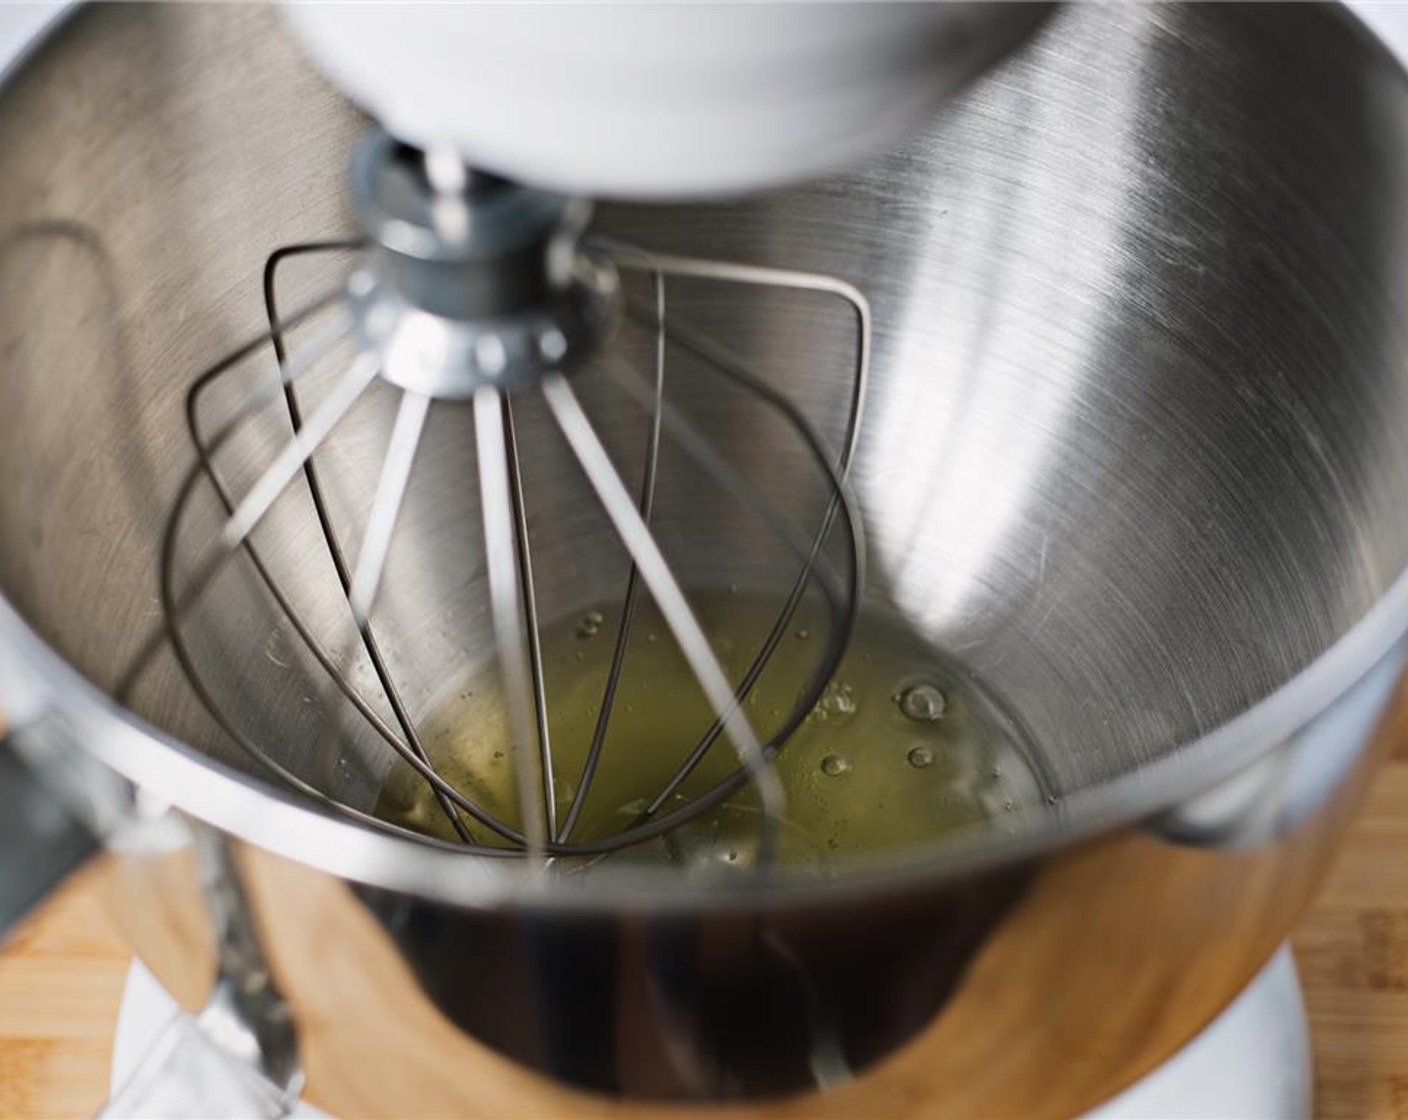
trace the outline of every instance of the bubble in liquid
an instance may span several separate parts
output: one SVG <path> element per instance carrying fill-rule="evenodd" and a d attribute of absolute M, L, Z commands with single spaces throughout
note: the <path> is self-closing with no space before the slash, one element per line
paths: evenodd
<path fill-rule="evenodd" d="M 579 622 L 576 633 L 579 639 L 584 639 L 596 636 L 604 620 L 601 612 L 594 610 L 586 613 Z"/>
<path fill-rule="evenodd" d="M 833 680 L 826 687 L 821 697 L 811 711 L 810 716 L 820 721 L 826 721 L 832 718 L 842 719 L 853 714 L 857 708 L 852 685 Z"/>
<path fill-rule="evenodd" d="M 820 766 L 823 773 L 829 776 L 840 776 L 851 769 L 850 763 L 839 755 L 828 755 L 822 759 Z"/>
<path fill-rule="evenodd" d="M 938 687 L 928 683 L 920 683 L 904 689 L 895 695 L 894 699 L 902 714 L 913 721 L 922 722 L 933 722 L 942 718 L 946 712 L 947 702 L 945 695 Z"/>
<path fill-rule="evenodd" d="M 920 745 L 912 748 L 907 755 L 907 761 L 912 767 L 920 769 L 929 767 L 934 761 L 934 752 L 929 746 Z"/>
<path fill-rule="evenodd" d="M 799 628 L 795 633 L 796 638 L 800 640 L 807 640 L 809 637 L 809 630 L 805 628 Z"/>

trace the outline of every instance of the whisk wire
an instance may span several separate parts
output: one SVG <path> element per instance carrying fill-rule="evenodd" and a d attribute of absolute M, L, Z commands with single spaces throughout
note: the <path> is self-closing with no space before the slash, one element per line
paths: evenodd
<path fill-rule="evenodd" d="M 834 463 L 824 440 L 791 400 L 752 374 L 723 347 L 710 344 L 689 329 L 675 323 L 669 341 L 703 359 L 706 365 L 756 393 L 770 406 L 782 413 L 803 438 L 809 452 L 830 480 L 833 488 L 823 519 L 788 599 L 734 695 L 741 704 L 775 651 L 816 569 L 819 551 L 839 515 L 844 522 L 851 558 L 841 614 L 832 616 L 839 640 L 833 641 L 803 691 L 808 701 L 794 708 L 763 749 L 769 759 L 806 719 L 814 699 L 838 668 L 858 616 L 865 555 L 859 517 L 845 474 L 850 462 L 847 451 Z M 863 403 L 870 350 L 868 306 L 858 292 L 854 305 L 862 331 L 846 446 L 853 453 Z M 655 817 L 664 801 L 657 796 L 621 835 L 648 837 L 666 833 L 683 816 L 679 809 Z M 739 771 L 692 798 L 693 812 L 706 811 L 722 802 L 748 779 L 747 772 Z M 680 768 L 687 776 L 725 727 L 717 718 Z M 628 301 L 625 313 L 641 322 L 648 322 L 648 313 Z M 677 788 L 682 779 L 679 770 L 665 786 Z M 770 518 L 764 506 L 758 511 Z M 836 600 L 827 596 L 834 609 Z"/>
<path fill-rule="evenodd" d="M 848 632 L 844 609 L 845 593 L 834 574 L 819 561 L 827 529 L 809 542 L 761 501 L 751 487 L 711 447 L 694 426 L 667 402 L 661 402 L 659 412 L 673 439 L 723 487 L 770 528 L 803 561 L 803 569 L 792 588 L 780 614 L 733 692 L 735 705 L 744 703 L 785 634 L 812 578 L 819 580 L 831 611 L 829 625 L 837 634 Z M 727 725 L 717 713 L 713 722 L 686 757 L 646 805 L 638 819 L 646 819 L 659 811 L 697 768 Z M 648 391 L 636 374 L 617 363 L 610 363 L 611 373 L 628 395 L 645 408 L 649 400 Z"/>
<path fill-rule="evenodd" d="M 742 703 L 758 681 L 786 633 L 813 575 L 824 573 L 816 563 L 847 489 L 847 479 L 858 436 L 868 380 L 871 348 L 871 318 L 868 300 L 852 284 L 828 275 L 655 253 L 606 239 L 597 240 L 620 268 L 651 270 L 662 292 L 664 275 L 725 282 L 816 291 L 841 298 L 853 309 L 859 329 L 853 387 L 843 448 L 835 465 L 808 421 L 780 394 L 769 395 L 768 401 L 787 415 L 833 480 L 834 489 L 818 532 L 801 556 L 804 565 L 781 611 L 735 691 L 736 702 Z M 655 407 L 671 426 L 672 433 L 712 475 L 774 528 L 797 551 L 797 538 L 785 523 L 780 523 L 683 417 L 662 404 Z M 853 556 L 850 585 L 843 596 L 831 595 L 828 601 L 849 603 L 845 617 L 832 616 L 840 638 L 837 665 L 853 628 L 863 569 L 863 542 L 852 510 L 846 518 Z M 655 814 L 701 762 L 725 727 L 717 717 L 678 769 L 636 819 L 637 824 Z M 742 365 L 721 348 L 704 346 L 688 328 L 677 327 L 670 340 L 734 379 Z M 611 367 L 622 386 L 644 406 L 645 395 L 634 375 L 623 376 L 618 362 Z M 666 340 L 663 303 L 657 298 L 657 345 L 663 350 Z M 626 314 L 645 325 L 649 313 L 627 300 Z M 803 706 L 782 729 L 789 736 L 809 709 Z M 824 683 L 836 666 L 824 664 L 826 676 L 816 675 L 813 682 Z"/>
<path fill-rule="evenodd" d="M 363 533 L 350 591 L 346 599 L 354 630 L 345 643 L 337 662 L 346 667 L 342 672 L 334 671 L 322 689 L 321 706 L 329 711 L 339 681 L 347 679 L 357 643 L 363 641 L 370 626 L 369 618 L 381 586 L 392 537 L 410 479 L 415 456 L 429 409 L 429 397 L 407 391 L 402 396 L 381 468 Z M 322 724 L 311 755 L 315 759 L 332 759 L 338 721 L 328 717 Z"/>
<path fill-rule="evenodd" d="M 762 749 L 704 632 L 651 531 L 642 518 L 570 385 L 562 374 L 552 374 L 545 378 L 541 391 L 555 419 L 605 511 L 630 554 L 685 659 L 738 754 L 741 766 L 755 786 L 762 812 L 759 860 L 766 865 L 775 851 L 778 823 L 785 808 L 785 797 L 779 777 L 767 765 Z"/>
<path fill-rule="evenodd" d="M 241 546 L 323 441 L 378 375 L 378 361 L 374 355 L 366 354 L 356 359 L 347 374 L 333 388 L 326 399 L 287 445 L 278 452 L 269 468 L 258 478 L 223 526 L 219 535 L 219 546 L 223 553 L 231 553 Z"/>
<path fill-rule="evenodd" d="M 429 410 L 430 398 L 414 392 L 405 392 L 402 396 L 368 519 L 348 598 L 348 603 L 359 633 L 367 628 L 369 616 L 379 589 L 394 530 L 409 482 L 414 461 Z"/>
<path fill-rule="evenodd" d="M 339 670 L 332 656 L 307 626 L 272 574 L 252 541 L 245 541 L 245 551 L 261 581 L 278 607 L 318 663 L 331 678 L 348 701 L 353 704 L 376 733 L 401 754 L 408 748 L 397 740 L 396 734 L 370 706 Z M 211 381 L 197 381 L 188 394 L 186 411 L 189 433 L 198 454 L 199 461 L 227 515 L 233 512 L 234 500 L 214 464 L 212 447 L 206 442 L 199 419 L 199 398 Z M 448 806 L 453 806 L 438 790 L 436 795 Z M 461 824 L 462 839 L 468 841 L 470 837 Z"/>
<path fill-rule="evenodd" d="M 200 594 L 178 595 L 175 585 L 177 543 L 186 510 L 203 474 L 214 481 L 230 516 L 234 505 L 213 468 L 213 459 L 244 422 L 274 399 L 280 388 L 294 382 L 306 372 L 324 349 L 314 343 L 299 362 L 281 365 L 278 384 L 252 394 L 206 443 L 201 440 L 195 399 L 208 384 L 269 341 L 265 335 L 236 349 L 196 378 L 187 396 L 187 416 L 199 455 L 179 484 L 163 534 L 159 559 L 158 587 L 162 608 L 162 625 L 133 658 L 128 671 L 115 687 L 115 696 L 124 704 L 164 639 L 198 699 L 234 743 L 281 782 L 328 809 L 375 829 L 439 846 L 445 843 L 370 815 L 334 799 L 272 758 L 229 719 L 206 685 L 185 641 L 181 622 Z M 330 306 L 337 293 L 319 298 L 281 322 L 288 329 Z M 506 849 L 476 846 L 473 851 L 488 856 L 512 854 Z M 336 330 L 322 337 L 327 346 L 336 341 Z M 337 675 L 325 651 L 322 660 L 329 671 Z M 322 650 L 308 635 L 312 648 Z"/>
<path fill-rule="evenodd" d="M 586 800 L 598 767 L 623 668 L 640 585 L 639 569 L 632 558 L 629 564 L 621 614 L 599 711 L 580 777 L 559 837 L 563 841 L 568 840 Z M 663 274 L 656 272 L 653 277 L 656 307 L 656 337 L 653 394 L 640 490 L 639 507 L 642 520 L 649 526 L 653 510 L 659 459 L 665 366 L 666 297 Z"/>
<path fill-rule="evenodd" d="M 547 839 L 558 836 L 553 764 L 540 638 L 540 631 L 516 432 L 511 398 L 503 400 L 504 434 L 509 490 L 512 506 L 526 636 L 526 642 L 540 762 L 539 766 Z"/>
<path fill-rule="evenodd" d="M 495 388 L 485 386 L 476 391 L 472 404 L 478 453 L 478 468 L 490 601 L 490 610 L 509 733 L 515 764 L 515 781 L 530 864 L 539 864 L 549 839 L 545 808 L 537 794 L 543 787 L 543 741 L 536 752 L 531 745 L 535 732 L 531 677 L 526 639 L 517 533 L 515 529 L 502 394 Z"/>
<path fill-rule="evenodd" d="M 188 422 L 194 430 L 199 457 L 183 484 L 170 516 L 162 563 L 163 604 L 168 637 L 188 677 L 199 678 L 179 631 L 181 620 L 227 561 L 243 547 L 248 555 L 253 551 L 247 535 L 230 545 L 225 539 L 240 507 L 248 503 L 248 497 L 230 511 L 213 554 L 179 597 L 174 590 L 175 535 L 202 472 L 213 478 L 227 510 L 232 506 L 227 489 L 220 484 L 213 463 L 220 449 L 245 421 L 277 395 L 278 387 L 254 393 L 208 444 L 200 442 L 194 397 L 211 381 L 202 375 L 188 394 Z M 522 843 L 522 836 L 492 816 L 441 778 L 426 760 L 411 752 L 371 710 L 283 597 L 278 596 L 295 628 L 339 688 L 401 757 L 443 797 L 512 843 Z M 365 354 L 297 433 L 311 446 L 318 446 L 377 374 L 376 361 Z M 281 366 L 279 386 L 293 385 L 347 331 L 346 323 L 336 323 L 299 353 L 297 360 Z M 293 775 L 231 726 L 202 686 L 197 685 L 198 695 L 240 747 L 283 778 Z M 255 553 L 256 567 L 271 586 L 276 584 Z M 254 485 L 250 493 L 266 484 L 278 461 Z M 302 792 L 315 788 L 298 778 L 293 784 Z M 284 453 L 292 454 L 298 445 L 298 438 L 285 446 Z M 228 360 L 214 368 L 217 374 L 229 368 Z M 289 482 L 299 469 L 295 463 L 290 474 L 283 465 Z"/>
<path fill-rule="evenodd" d="M 281 263 L 297 257 L 356 250 L 364 247 L 365 242 L 344 240 L 301 243 L 276 248 L 266 260 L 262 280 L 264 304 L 274 356 L 281 368 L 287 362 L 286 333 L 277 315 L 277 276 Z M 379 685 L 408 748 L 421 762 L 432 765 L 403 701 L 370 624 L 360 631 L 362 643 Z M 350 594 L 352 577 L 348 561 L 335 533 L 315 462 L 310 458 L 304 465 L 305 480 L 317 521 L 344 594 Z M 312 649 L 313 644 L 304 627 L 261 563 L 256 562 L 256 569 L 289 620 Z M 442 790 L 434 789 L 434 796 L 450 825 L 465 843 L 472 839 L 453 802 Z M 318 658 L 364 717 L 371 710 L 359 693 L 348 684 L 327 660 Z M 302 411 L 293 384 L 286 384 L 283 392 L 291 424 L 296 432 L 303 426 Z M 384 724 L 378 718 L 371 720 L 380 735 L 402 755 L 399 742 L 383 732 Z"/>
<path fill-rule="evenodd" d="M 604 237 L 596 237 L 592 245 L 608 254 L 618 269 L 725 283 L 814 292 L 840 298 L 851 310 L 857 321 L 857 345 L 845 433 L 837 459 L 839 478 L 846 479 L 856 451 L 868 390 L 873 343 L 873 321 L 869 300 L 854 284 L 829 274 L 661 253 Z M 705 343 L 692 332 L 678 335 L 671 340 L 725 371 L 743 368 L 729 354 Z M 649 313 L 628 303 L 627 313 L 644 322 Z M 752 377 L 749 382 L 766 384 Z"/>
<path fill-rule="evenodd" d="M 377 376 L 376 361 L 367 355 L 365 360 L 359 360 L 335 387 L 310 419 L 309 424 L 281 449 L 270 466 L 256 481 L 225 521 L 210 554 L 199 564 L 178 601 L 178 614 L 183 614 L 204 592 L 232 555 L 237 552 L 270 509 L 305 461 Z"/>

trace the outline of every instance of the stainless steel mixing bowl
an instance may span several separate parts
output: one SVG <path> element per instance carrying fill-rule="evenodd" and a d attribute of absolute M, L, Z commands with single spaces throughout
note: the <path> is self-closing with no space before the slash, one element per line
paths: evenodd
<path fill-rule="evenodd" d="M 234 980 L 268 1072 L 305 1068 L 312 1099 L 338 1111 L 632 1112 L 598 1094 L 687 1098 L 794 1095 L 759 1108 L 779 1114 L 1016 1114 L 1075 1112 L 1148 1070 L 1219 1010 L 1283 938 L 1322 869 L 1372 767 L 1376 729 L 1403 667 L 1408 558 L 1408 80 L 1371 35 L 1335 6 L 1074 7 L 913 140 L 850 176 L 722 207 L 605 209 L 598 227 L 652 248 L 831 272 L 859 285 L 875 307 L 874 371 L 854 476 L 870 537 L 871 595 L 1001 693 L 1037 744 L 1060 801 L 1016 816 L 1011 831 L 960 836 L 836 880 L 710 885 L 635 871 L 578 889 L 525 885 L 505 868 L 373 834 L 276 792 L 218 737 L 173 665 L 160 665 L 125 712 L 106 698 L 153 624 L 156 552 L 162 520 L 189 454 L 179 409 L 193 373 L 260 327 L 259 272 L 276 245 L 348 233 L 343 171 L 362 122 L 306 67 L 271 13 L 238 6 L 95 7 L 70 19 L 4 83 L 0 109 L 0 693 L 22 754 L 75 783 L 117 849 L 114 902 L 146 962 L 191 1006 Z M 468 554 L 436 511 L 458 494 L 464 440 L 447 424 L 428 447 L 428 498 L 408 511 L 386 642 L 427 705 L 438 664 L 483 640 L 482 619 L 461 603 L 483 573 L 438 559 Z M 797 306 L 716 298 L 701 288 L 680 309 L 703 327 L 728 325 L 747 355 L 822 424 L 838 413 L 834 324 Z M 251 718 L 283 732 L 291 765 L 307 745 L 303 669 L 270 663 L 268 612 L 233 580 L 201 650 Z M 592 601 L 604 544 L 565 488 L 536 513 L 549 615 Z M 346 442 L 344 508 L 360 510 L 389 415 L 370 408 Z M 724 414 L 768 497 L 791 495 L 802 464 Z M 272 552 L 314 602 L 338 590 L 292 519 Z M 699 576 L 751 566 L 758 546 L 743 524 L 735 534 L 692 541 Z M 699 499 L 680 477 L 661 487 L 682 534 Z M 526 437 L 531 469 L 551 478 L 560 452 Z"/>

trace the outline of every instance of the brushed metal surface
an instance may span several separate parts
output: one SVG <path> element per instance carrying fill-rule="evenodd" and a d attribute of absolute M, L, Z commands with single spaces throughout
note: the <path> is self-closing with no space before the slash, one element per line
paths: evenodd
<path fill-rule="evenodd" d="M 1139 946 L 1163 944 L 1139 923 L 1187 914 L 1186 944 L 1160 961 L 1132 954 L 1080 954 L 1092 991 L 1138 972 L 1167 987 L 1220 939 L 1238 938 L 1237 964 L 1179 1000 L 1190 1033 L 1276 945 L 1336 838 L 1368 757 L 1362 749 L 1408 622 L 1408 423 L 1408 225 L 1408 81 L 1365 30 L 1333 6 L 1168 6 L 1063 10 L 1026 52 L 980 82 L 921 134 L 854 175 L 722 207 L 603 209 L 600 228 L 653 248 L 834 273 L 865 291 L 876 313 L 873 382 L 855 470 L 870 540 L 872 595 L 973 668 L 1025 724 L 1064 800 L 1017 817 L 1018 836 L 956 843 L 870 877 L 774 895 L 805 949 L 806 916 L 845 914 L 843 904 L 895 889 L 895 930 L 912 907 L 973 934 L 942 966 L 870 948 L 876 991 L 914 994 L 905 1017 L 856 1017 L 855 1060 L 875 1059 L 942 1007 L 998 938 L 1015 987 L 1040 982 L 1008 937 L 1037 949 L 1057 933 L 1024 883 L 1065 883 Z M 794 1043 L 786 1072 L 722 1050 L 644 1086 L 624 1077 L 652 1052 L 635 1033 L 613 1035 L 591 1072 L 556 1067 L 531 1016 L 490 1038 L 462 977 L 391 918 L 421 912 L 441 928 L 474 927 L 536 983 L 563 962 L 525 950 L 529 922 L 502 870 L 401 844 L 318 816 L 205 760 L 242 768 L 169 664 L 143 680 L 134 723 L 102 700 L 153 624 L 156 534 L 189 453 L 180 418 L 183 388 L 199 369 L 261 326 L 258 273 L 277 245 L 349 232 L 342 175 L 361 122 L 302 62 L 269 12 L 238 7 L 111 8 L 82 12 L 5 85 L 0 114 L 0 682 L 8 709 L 64 707 L 77 738 L 110 765 L 245 840 L 386 893 L 376 913 L 436 1006 L 496 1046 L 561 1077 L 624 1091 L 724 1095 L 805 1080 L 807 1014 L 782 1015 L 775 1032 Z M 472 501 L 468 428 L 436 413 L 395 545 L 379 635 L 416 712 L 431 702 L 440 666 L 470 657 L 486 630 Z M 1325 726 L 1349 744 L 1283 857 L 1265 858 L 1258 889 L 1284 899 L 1223 922 L 1192 906 L 1196 886 L 1233 891 L 1237 856 L 1178 847 L 1137 825 L 1295 737 L 1323 742 Z M 703 286 L 681 290 L 672 306 L 695 326 L 724 335 L 824 427 L 844 413 L 846 324 L 813 303 L 734 298 Z M 591 922 L 648 973 L 652 950 L 630 931 L 637 913 L 707 916 L 739 957 L 732 1000 L 654 1023 L 704 1050 L 745 1006 L 746 983 L 788 981 L 735 921 L 756 899 L 655 882 L 648 897 L 619 884 L 589 896 L 534 899 L 544 923 Z M 302 701 L 316 668 L 269 646 L 272 622 L 247 574 L 235 572 L 199 628 L 202 660 L 251 723 L 284 736 L 293 765 L 320 720 Z M 618 562 L 579 482 L 536 488 L 543 615 L 558 616 L 616 586 Z M 691 579 L 725 571 L 766 580 L 774 559 L 754 528 L 690 534 L 721 515 L 685 476 L 665 471 L 660 512 Z M 806 502 L 800 453 L 770 438 L 757 414 L 700 386 L 693 404 L 769 499 Z M 342 608 L 335 578 L 296 496 L 262 531 L 267 556 L 325 626 Z M 364 517 L 392 417 L 389 400 L 371 400 L 337 439 L 337 519 Z M 565 450 L 535 437 L 543 418 L 522 418 L 526 476 L 565 480 Z M 366 802 L 380 776 L 370 747 L 340 793 Z M 1093 1011 L 1074 993 L 1050 1011 L 1059 1031 L 1089 1025 Z M 285 278 L 290 306 L 338 270 L 327 263 Z M 1093 866 L 1168 884 L 1164 902 L 1100 877 Z M 1117 826 L 1108 866 L 1065 844 Z M 1132 1074 L 1183 1027 L 1172 1026 L 1121 1068 Z M 1344 696 L 1354 719 L 1317 725 L 1316 716 Z M 254 439 L 231 468 L 237 475 L 268 454 Z M 604 425 L 612 448 L 632 447 L 624 422 Z"/>

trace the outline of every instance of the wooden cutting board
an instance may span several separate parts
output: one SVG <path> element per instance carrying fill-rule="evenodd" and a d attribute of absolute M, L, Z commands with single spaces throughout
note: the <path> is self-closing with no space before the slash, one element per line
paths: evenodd
<path fill-rule="evenodd" d="M 1386 764 L 1328 882 L 1295 933 L 1294 942 L 1309 1007 L 1316 1062 L 1317 1116 L 1326 1118 L 1408 1120 L 1408 755 L 1407 751 Z M 24 925 L 0 951 L 0 1118 L 89 1117 L 105 1098 L 114 1022 L 130 955 L 107 920 L 92 889 L 92 874 L 81 872 Z"/>

